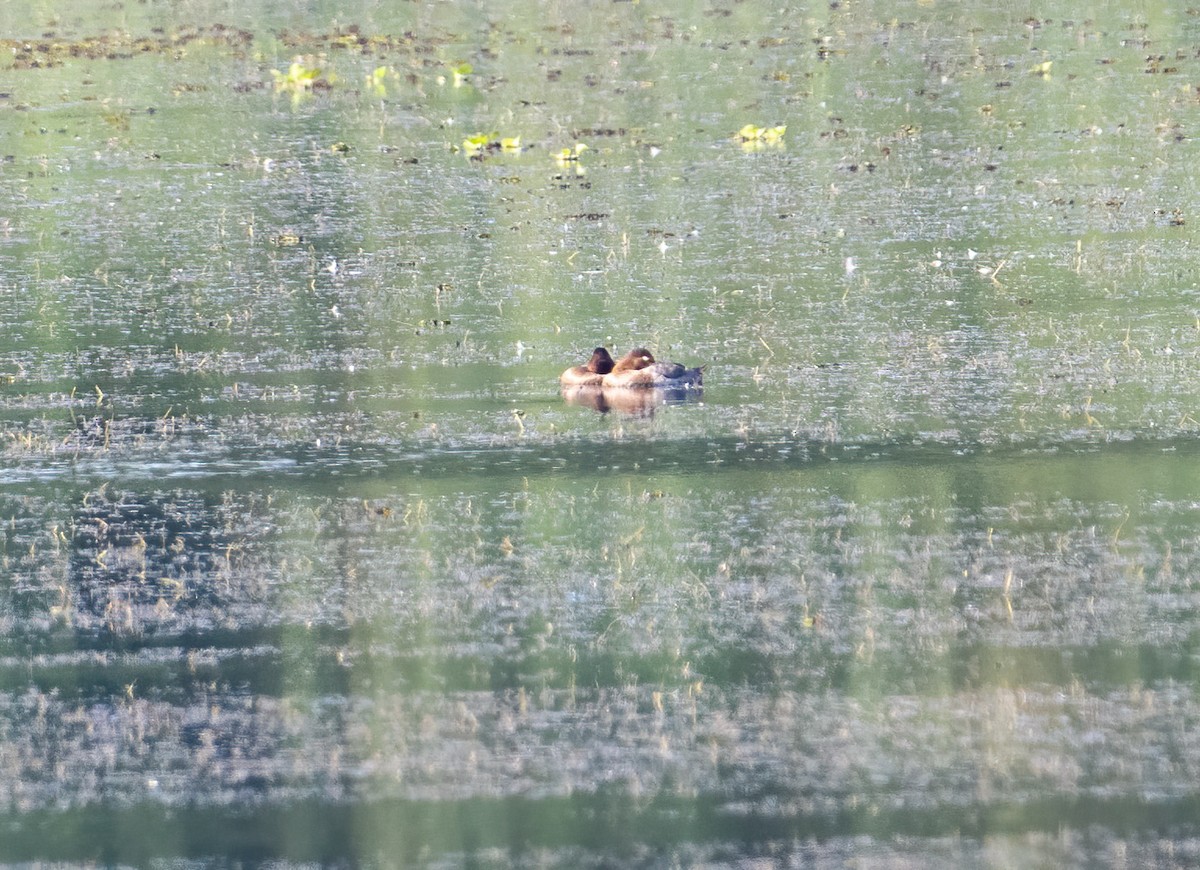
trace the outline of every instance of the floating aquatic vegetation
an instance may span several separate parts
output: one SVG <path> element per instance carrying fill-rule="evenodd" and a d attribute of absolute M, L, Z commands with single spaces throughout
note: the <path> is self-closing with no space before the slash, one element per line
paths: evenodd
<path fill-rule="evenodd" d="M 290 65 L 286 73 L 275 70 L 271 70 L 275 83 L 276 91 L 289 91 L 295 94 L 311 91 L 323 71 L 318 68 L 309 66 L 302 62 L 301 58 L 297 58 Z"/>
<path fill-rule="evenodd" d="M 553 155 L 557 163 L 564 164 L 578 161 L 583 152 L 589 149 L 585 143 L 577 143 L 571 147 L 565 147 Z"/>
<path fill-rule="evenodd" d="M 365 76 L 366 87 L 375 97 L 385 98 L 388 94 L 387 83 L 389 78 L 393 80 L 399 80 L 399 74 L 389 66 L 382 65 L 375 68 L 372 72 Z"/>
<path fill-rule="evenodd" d="M 471 64 L 466 62 L 460 62 L 455 64 L 449 65 L 448 69 L 451 75 L 449 80 L 454 88 L 461 88 L 468 83 L 468 78 L 473 72 L 473 68 Z M 444 76 L 439 76 L 438 80 L 439 84 L 445 84 L 448 79 Z"/>
<path fill-rule="evenodd" d="M 738 131 L 735 137 L 746 150 L 755 150 L 767 146 L 781 146 L 787 128 L 786 124 L 772 127 L 762 127 L 751 124 L 747 124 Z"/>
<path fill-rule="evenodd" d="M 586 175 L 586 170 L 580 162 L 580 157 L 589 147 L 583 143 L 577 143 L 571 147 L 565 147 L 551 156 L 560 167 L 572 167 L 576 176 L 582 176 Z"/>
<path fill-rule="evenodd" d="M 0 48 L 11 52 L 13 69 L 37 69 L 59 67 L 68 59 L 111 60 L 124 60 L 148 54 L 176 54 L 194 43 L 243 49 L 253 43 L 254 35 L 249 31 L 230 27 L 217 23 L 206 28 L 186 27 L 169 32 L 158 30 L 149 35 L 136 36 L 127 32 L 117 31 L 79 38 L 48 32 L 36 39 L 0 39 Z"/>
<path fill-rule="evenodd" d="M 464 139 L 461 144 L 461 149 L 470 159 L 481 159 L 485 153 L 494 152 L 518 153 L 522 150 L 521 137 L 502 137 L 497 133 L 477 133 Z"/>

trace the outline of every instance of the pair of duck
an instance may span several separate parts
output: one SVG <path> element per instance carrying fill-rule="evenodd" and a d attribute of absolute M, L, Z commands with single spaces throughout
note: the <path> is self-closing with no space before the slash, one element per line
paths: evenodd
<path fill-rule="evenodd" d="M 569 368 L 560 376 L 560 383 L 565 387 L 638 388 L 655 388 L 673 390 L 701 388 L 703 367 L 687 368 L 681 364 L 656 361 L 650 351 L 644 348 L 634 348 L 618 360 L 614 360 L 605 348 L 597 346 L 586 364 Z"/>

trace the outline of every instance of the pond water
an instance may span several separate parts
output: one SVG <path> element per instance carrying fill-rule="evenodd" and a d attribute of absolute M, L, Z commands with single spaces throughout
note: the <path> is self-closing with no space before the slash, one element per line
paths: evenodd
<path fill-rule="evenodd" d="M 503 866 L 1184 866 L 1200 860 L 1200 400 L 1195 139 L 1200 113 L 1200 16 L 1185 4 L 880 4 L 635 3 L 577 4 L 151 3 L 0 6 L 0 635 L 0 864 Z M 703 393 L 681 401 L 613 396 L 602 409 L 564 402 L 556 378 L 600 344 L 706 367 Z"/>

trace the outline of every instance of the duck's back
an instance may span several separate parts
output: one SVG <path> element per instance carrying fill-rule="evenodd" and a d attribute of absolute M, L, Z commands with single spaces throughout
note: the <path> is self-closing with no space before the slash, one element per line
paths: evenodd
<path fill-rule="evenodd" d="M 640 369 L 621 371 L 615 371 L 604 377 L 603 383 L 605 387 L 674 388 L 696 387 L 702 385 L 702 368 L 689 369 L 678 363 L 654 362 Z"/>

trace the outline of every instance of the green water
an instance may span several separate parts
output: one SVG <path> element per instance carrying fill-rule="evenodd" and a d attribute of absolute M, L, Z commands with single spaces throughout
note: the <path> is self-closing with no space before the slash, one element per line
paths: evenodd
<path fill-rule="evenodd" d="M 1189 864 L 1198 852 L 1198 665 L 1200 314 L 1193 252 L 1199 17 L 1182 5 L 1054 7 L 923 4 L 261 4 L 0 4 L 0 814 L 0 863 L 151 865 L 606 866 L 719 865 L 1060 866 Z M 600 344 L 706 367 L 703 395 L 681 402 L 610 400 L 606 413 L 563 401 L 556 378 Z M 788 127 L 779 142 L 740 143 L 746 125 Z M 472 135 L 522 144 L 469 153 Z"/>

